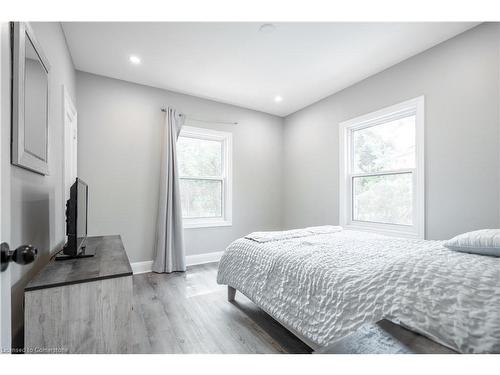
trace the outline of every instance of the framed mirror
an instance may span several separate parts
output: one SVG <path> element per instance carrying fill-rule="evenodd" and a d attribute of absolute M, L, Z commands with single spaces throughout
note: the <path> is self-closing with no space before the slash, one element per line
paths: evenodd
<path fill-rule="evenodd" d="M 12 160 L 13 164 L 46 176 L 49 172 L 48 158 L 49 154 L 49 76 L 50 66 L 29 24 L 21 22 L 15 22 L 11 24 L 12 30 L 12 70 L 13 74 L 12 89 Z"/>

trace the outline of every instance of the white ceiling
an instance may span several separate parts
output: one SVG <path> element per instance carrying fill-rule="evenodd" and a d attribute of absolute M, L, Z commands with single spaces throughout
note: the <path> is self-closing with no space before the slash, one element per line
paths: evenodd
<path fill-rule="evenodd" d="M 79 70 L 184 93 L 250 108 L 281 116 L 285 116 L 431 47 L 478 24 L 475 23 L 276 23 L 274 32 L 259 32 L 260 23 L 112 23 L 69 23 L 62 24 L 75 66 Z M 128 61 L 131 54 L 139 56 L 143 62 L 139 65 L 133 65 Z M 276 104 L 273 98 L 277 95 L 283 96 L 282 102 Z"/>

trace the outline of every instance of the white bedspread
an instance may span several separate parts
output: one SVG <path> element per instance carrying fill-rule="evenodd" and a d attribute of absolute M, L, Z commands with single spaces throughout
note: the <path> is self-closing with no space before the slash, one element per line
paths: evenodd
<path fill-rule="evenodd" d="M 339 226 L 324 225 L 326 226 L 319 226 L 311 227 L 300 229 L 296 229 L 284 231 L 275 231 L 253 232 L 243 237 L 257 242 L 262 243 L 273 241 L 278 241 L 302 237 L 310 236 L 314 234 L 325 234 L 337 232 L 343 230 L 343 228 Z"/>
<path fill-rule="evenodd" d="M 239 290 L 276 319 L 318 345 L 323 346 L 355 330 L 364 323 L 377 321 L 385 317 L 419 332 L 462 353 L 483 352 L 500 353 L 500 258 L 461 253 L 444 248 L 441 241 L 411 240 L 345 230 L 341 232 L 260 243 L 244 238 L 236 240 L 226 250 L 220 261 L 217 280 L 221 284 L 227 284 Z"/>

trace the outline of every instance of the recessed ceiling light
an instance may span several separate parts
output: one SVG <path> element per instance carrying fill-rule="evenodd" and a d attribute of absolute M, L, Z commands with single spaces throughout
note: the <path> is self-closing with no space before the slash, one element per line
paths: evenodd
<path fill-rule="evenodd" d="M 275 95 L 274 101 L 277 103 L 281 102 L 283 99 L 281 96 L 277 95 L 276 97 Z"/>
<path fill-rule="evenodd" d="M 264 23 L 266 24 L 262 24 L 259 28 L 259 32 L 267 33 L 271 33 L 271 32 L 275 31 L 276 27 L 274 24 L 268 23 Z"/>
<path fill-rule="evenodd" d="M 141 63 L 141 59 L 137 56 L 135 55 L 130 55 L 129 57 L 129 61 L 133 64 L 137 65 Z"/>

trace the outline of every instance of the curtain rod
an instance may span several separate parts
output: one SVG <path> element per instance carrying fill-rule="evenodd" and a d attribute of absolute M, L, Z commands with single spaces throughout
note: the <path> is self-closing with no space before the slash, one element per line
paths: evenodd
<path fill-rule="evenodd" d="M 197 122 L 212 123 L 225 124 L 236 125 L 239 123 L 237 122 L 219 121 L 204 120 L 200 119 L 193 118 L 189 116 L 182 114 L 178 114 L 181 116 L 183 116 L 187 119 L 186 120 L 196 121 Z M 161 108 L 162 113 L 163 112 L 167 112 L 165 108 Z"/>

